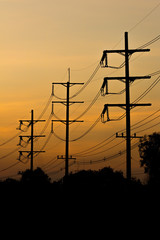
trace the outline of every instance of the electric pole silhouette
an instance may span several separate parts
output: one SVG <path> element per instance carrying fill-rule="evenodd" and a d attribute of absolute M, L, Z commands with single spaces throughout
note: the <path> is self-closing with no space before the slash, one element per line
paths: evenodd
<path fill-rule="evenodd" d="M 121 137 L 126 138 L 126 176 L 129 181 L 131 178 L 131 138 L 140 138 L 135 135 L 131 136 L 130 110 L 135 107 L 138 106 L 151 106 L 151 104 L 131 104 L 130 101 L 130 83 L 137 79 L 148 79 L 151 77 L 149 76 L 138 76 L 130 77 L 129 72 L 129 58 L 133 53 L 140 52 L 147 52 L 151 50 L 147 49 L 129 49 L 128 44 L 128 32 L 125 32 L 125 49 L 123 50 L 106 50 L 104 51 L 100 62 L 102 67 L 108 67 L 108 63 L 107 54 L 110 53 L 118 53 L 124 56 L 125 56 L 125 77 L 108 77 L 104 78 L 104 81 L 102 85 L 102 91 L 105 87 L 106 89 L 106 93 L 104 94 L 109 94 L 108 91 L 108 80 L 119 80 L 125 83 L 126 97 L 126 103 L 124 104 L 105 104 L 101 115 L 103 120 L 104 120 L 104 114 L 107 113 L 107 121 L 110 121 L 108 107 L 119 107 L 125 109 L 126 113 L 126 136 L 119 136 L 116 133 L 116 137 Z"/>
<path fill-rule="evenodd" d="M 31 126 L 31 135 L 27 135 L 25 136 L 23 135 L 19 136 L 20 140 L 19 144 L 17 145 L 21 145 L 21 143 L 23 140 L 23 138 L 28 138 L 28 139 L 27 143 L 31 142 L 31 150 L 29 151 L 19 151 L 19 159 L 21 162 L 21 157 L 23 154 L 24 153 L 28 153 L 27 157 L 29 158 L 30 156 L 30 170 L 33 171 L 33 163 L 34 153 L 41 153 L 46 151 L 34 151 L 34 139 L 37 138 L 41 137 L 45 137 L 45 135 L 34 135 L 34 124 L 38 122 L 43 122 L 46 120 L 34 120 L 34 112 L 35 111 L 31 110 L 31 120 L 19 120 L 20 124 L 20 128 L 18 129 L 21 129 L 21 125 L 25 122 L 29 123 L 28 126 L 28 127 Z"/>
<path fill-rule="evenodd" d="M 63 122 L 66 126 L 66 131 L 65 148 L 65 156 L 57 156 L 58 159 L 64 159 L 65 161 L 65 179 L 66 181 L 69 173 L 69 159 L 75 160 L 76 159 L 71 156 L 69 156 L 69 124 L 73 122 L 82 122 L 84 121 L 74 120 L 70 120 L 69 113 L 70 105 L 77 103 L 85 103 L 82 101 L 70 101 L 70 87 L 74 86 L 75 85 L 83 85 L 83 83 L 71 83 L 70 80 L 70 67 L 68 70 L 68 81 L 65 83 L 52 83 L 52 94 L 54 97 L 54 85 L 61 85 L 65 87 L 66 87 L 66 101 L 52 101 L 52 110 L 54 114 L 54 110 L 53 104 L 56 103 L 60 103 L 66 106 L 66 119 L 64 120 L 52 120 L 52 131 L 54 131 L 53 128 L 53 122 Z"/>

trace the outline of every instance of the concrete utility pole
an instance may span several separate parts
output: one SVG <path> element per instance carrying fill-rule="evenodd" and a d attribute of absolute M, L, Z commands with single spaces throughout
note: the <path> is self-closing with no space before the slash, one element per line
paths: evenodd
<path fill-rule="evenodd" d="M 28 127 L 31 126 L 31 135 L 24 136 L 20 136 L 19 135 L 20 139 L 19 145 L 21 145 L 21 143 L 23 140 L 23 138 L 28 138 L 28 143 L 30 140 L 31 144 L 31 150 L 29 151 L 19 151 L 19 160 L 21 160 L 21 155 L 22 157 L 23 153 L 28 153 L 27 157 L 31 156 L 30 157 L 30 170 L 33 171 L 33 161 L 34 153 L 39 153 L 44 152 L 46 151 L 34 151 L 34 139 L 38 137 L 38 138 L 41 137 L 45 137 L 45 135 L 34 135 L 34 124 L 37 122 L 43 122 L 46 120 L 34 120 L 34 112 L 35 111 L 31 110 L 31 120 L 20 120 L 20 128 L 21 130 L 21 125 L 25 122 L 29 123 L 28 126 Z"/>
<path fill-rule="evenodd" d="M 66 101 L 52 101 L 52 112 L 53 110 L 53 104 L 56 103 L 61 103 L 66 106 L 66 120 L 52 120 L 52 125 L 54 121 L 55 122 L 61 122 L 65 123 L 66 127 L 66 132 L 65 149 L 65 156 L 57 156 L 58 159 L 65 159 L 65 179 L 67 179 L 69 172 L 69 159 L 76 159 L 71 156 L 69 156 L 69 123 L 74 122 L 84 122 L 82 121 L 74 120 L 70 120 L 69 117 L 69 109 L 70 105 L 74 104 L 75 103 L 85 103 L 82 101 L 70 101 L 70 87 L 74 86 L 75 85 L 83 85 L 83 83 L 71 83 L 70 80 L 70 67 L 68 70 L 68 82 L 66 83 L 52 83 L 52 94 L 54 97 L 54 85 L 58 85 L 57 84 L 65 86 L 67 90 L 66 99 Z M 53 125 L 52 127 L 52 132 L 53 130 Z"/>
<path fill-rule="evenodd" d="M 125 49 L 123 50 L 105 50 L 103 53 L 101 60 L 101 66 L 104 67 L 108 67 L 108 63 L 107 54 L 110 53 L 119 53 L 125 56 L 125 77 L 108 77 L 104 78 L 104 81 L 102 85 L 102 89 L 103 91 L 105 87 L 106 89 L 106 93 L 104 94 L 109 94 L 108 91 L 108 80 L 119 80 L 124 82 L 125 83 L 126 95 L 126 103 L 124 104 L 105 104 L 102 113 L 102 117 L 104 120 L 104 115 L 107 111 L 107 121 L 110 121 L 109 116 L 108 107 L 120 107 L 126 110 L 126 136 L 118 136 L 116 133 L 116 137 L 121 137 L 126 138 L 126 176 L 129 181 L 131 178 L 131 138 L 140 138 L 135 135 L 131 137 L 131 131 L 130 114 L 130 110 L 135 107 L 138 106 L 151 106 L 151 104 L 131 104 L 130 101 L 130 82 L 131 82 L 137 79 L 148 79 L 151 77 L 149 76 L 140 76 L 130 77 L 129 72 L 129 56 L 136 52 L 147 52 L 151 50 L 147 49 L 129 49 L 128 44 L 128 32 L 125 32 Z"/>

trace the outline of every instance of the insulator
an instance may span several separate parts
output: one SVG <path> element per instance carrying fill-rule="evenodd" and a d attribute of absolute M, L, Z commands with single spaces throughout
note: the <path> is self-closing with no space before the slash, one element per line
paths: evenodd
<path fill-rule="evenodd" d="M 54 114 L 54 103 L 52 103 L 52 110 L 51 114 Z"/>
<path fill-rule="evenodd" d="M 51 123 L 51 133 L 53 133 L 53 120 Z"/>
<path fill-rule="evenodd" d="M 52 84 L 52 96 L 54 96 L 54 84 Z"/>
<path fill-rule="evenodd" d="M 108 94 L 108 80 L 106 78 L 105 82 L 106 92 L 105 94 Z"/>
<path fill-rule="evenodd" d="M 100 89 L 101 93 L 101 97 L 102 96 L 106 95 L 104 93 L 104 88 L 102 88 Z"/>
<path fill-rule="evenodd" d="M 105 56 L 105 60 L 104 58 L 105 62 L 105 67 L 109 66 L 108 65 L 107 54 Z"/>
<path fill-rule="evenodd" d="M 107 121 L 110 121 L 109 114 L 108 106 L 106 107 L 107 117 Z"/>
<path fill-rule="evenodd" d="M 101 116 L 101 120 L 103 124 L 104 122 L 104 114 L 102 112 Z"/>

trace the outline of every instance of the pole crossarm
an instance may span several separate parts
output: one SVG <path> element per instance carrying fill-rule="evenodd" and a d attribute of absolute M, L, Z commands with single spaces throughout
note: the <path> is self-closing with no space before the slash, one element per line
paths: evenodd
<path fill-rule="evenodd" d="M 126 49 L 122 50 L 105 50 L 103 51 L 103 55 L 105 55 L 107 53 L 125 53 L 126 51 Z M 132 53 L 139 52 L 148 52 L 151 50 L 149 49 L 128 49 L 128 52 L 132 54 Z"/>
<path fill-rule="evenodd" d="M 116 94 L 118 93 L 108 92 L 108 80 L 118 80 L 124 82 L 122 83 L 126 83 L 126 77 L 105 77 L 102 84 L 100 91 L 101 90 L 102 97 L 103 96 L 107 94 Z M 149 79 L 152 77 L 150 76 L 131 76 L 133 77 L 129 77 L 129 81 L 132 82 L 134 82 L 137 78 L 138 80 L 141 79 Z M 106 89 L 105 94 L 104 92 L 104 88 Z"/>
<path fill-rule="evenodd" d="M 22 138 L 26 137 L 24 138 L 30 138 L 32 136 L 28 135 L 24 136 L 20 135 L 19 137 Z M 39 137 L 47 137 L 44 135 L 33 135 L 34 138 Z"/>
<path fill-rule="evenodd" d="M 103 53 L 102 57 L 100 61 L 100 65 L 104 65 L 103 64 L 105 60 L 105 65 L 102 67 L 108 67 L 107 54 L 110 53 L 118 53 L 124 55 L 126 53 L 126 49 L 124 50 L 104 50 Z M 137 52 L 148 52 L 151 50 L 149 49 L 128 49 L 127 54 L 128 55 L 130 55 Z"/>
<path fill-rule="evenodd" d="M 117 132 L 116 134 L 116 138 L 127 138 L 127 136 L 125 136 L 122 132 L 120 136 Z M 144 137 L 141 136 L 137 136 L 135 132 L 134 135 L 130 136 L 132 139 L 135 138 L 140 139 Z"/>
<path fill-rule="evenodd" d="M 126 104 L 106 104 L 105 103 L 104 108 L 102 112 L 102 114 L 106 114 L 105 113 L 108 109 L 108 107 L 119 107 L 123 109 L 126 109 Z M 133 103 L 129 104 L 130 108 L 131 108 L 139 106 L 151 106 L 151 103 L 147 103 L 133 104 L 135 103 L 131 104 Z"/>
<path fill-rule="evenodd" d="M 67 101 L 52 101 L 52 104 L 56 103 L 60 103 L 66 106 L 68 103 Z M 71 105 L 77 103 L 84 103 L 84 101 L 69 101 L 70 106 Z"/>
<path fill-rule="evenodd" d="M 61 83 L 58 82 L 54 82 L 51 84 L 56 85 L 62 85 L 67 86 L 67 83 L 59 82 Z M 69 83 L 69 85 L 83 85 L 85 83 Z"/>
<path fill-rule="evenodd" d="M 31 153 L 31 151 L 19 151 L 19 153 Z M 44 153 L 46 151 L 33 151 L 33 153 Z"/>
<path fill-rule="evenodd" d="M 70 120 L 67 122 L 85 122 L 82 120 Z M 66 122 L 66 120 L 50 120 L 53 122 Z"/>
<path fill-rule="evenodd" d="M 19 156 L 18 160 L 21 161 L 21 157 L 23 154 L 24 153 L 28 153 L 27 157 L 28 159 L 30 155 L 32 158 L 31 151 L 19 151 Z M 45 151 L 33 151 L 33 155 L 35 153 L 45 153 Z"/>
<path fill-rule="evenodd" d="M 47 120 L 33 120 L 34 124 L 36 122 L 45 122 Z M 19 120 L 20 123 L 25 122 L 31 122 L 31 120 Z"/>
<path fill-rule="evenodd" d="M 133 81 L 137 79 L 139 80 L 140 79 L 149 79 L 152 77 L 150 76 L 131 76 L 129 77 L 130 81 Z M 105 76 L 104 81 L 109 80 L 124 80 L 127 78 L 125 77 L 106 77 Z"/>
<path fill-rule="evenodd" d="M 82 85 L 85 83 L 70 83 L 70 79 L 69 82 L 66 83 L 62 82 L 53 82 L 52 85 L 52 94 L 54 97 L 54 85 L 61 85 L 65 87 L 69 87 L 69 88 L 75 85 Z"/>
<path fill-rule="evenodd" d="M 62 155 L 57 155 L 57 159 L 60 159 L 65 160 L 66 158 L 66 156 Z M 71 155 L 67 157 L 69 158 L 68 159 L 72 160 L 76 160 L 76 158 Z"/>

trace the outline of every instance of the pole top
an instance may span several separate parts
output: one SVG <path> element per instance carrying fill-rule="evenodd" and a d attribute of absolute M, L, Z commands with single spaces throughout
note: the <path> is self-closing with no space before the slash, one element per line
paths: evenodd
<path fill-rule="evenodd" d="M 68 68 L 68 81 L 70 84 L 70 68 Z"/>

